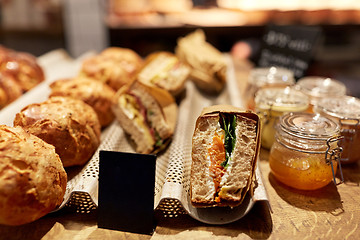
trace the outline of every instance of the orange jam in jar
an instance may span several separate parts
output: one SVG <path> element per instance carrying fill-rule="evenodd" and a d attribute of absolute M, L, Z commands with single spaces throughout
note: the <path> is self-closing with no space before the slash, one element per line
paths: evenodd
<path fill-rule="evenodd" d="M 294 74 L 292 71 L 285 68 L 277 67 L 258 67 L 260 68 L 255 68 L 251 70 L 249 75 L 247 88 L 245 92 L 245 99 L 247 108 L 253 110 L 255 109 L 255 104 L 254 100 L 256 92 L 261 88 L 272 87 L 282 87 L 291 86 L 295 85 L 295 81 Z"/>
<path fill-rule="evenodd" d="M 335 121 L 317 114 L 300 112 L 296 113 L 288 113 L 280 117 L 279 122 L 276 127 L 276 140 L 270 149 L 269 163 L 271 171 L 275 178 L 284 184 L 297 189 L 306 190 L 313 190 L 321 188 L 330 183 L 335 177 L 341 150 L 337 145 L 338 137 L 340 133 L 340 127 Z"/>
<path fill-rule="evenodd" d="M 318 101 L 323 98 L 327 97 L 331 97 L 344 96 L 346 93 L 346 86 L 341 82 L 335 79 L 316 76 L 308 76 L 302 78 L 298 80 L 295 86 L 296 89 L 301 91 L 309 97 L 310 101 L 308 112 L 314 113 L 314 106 L 316 106 Z"/>
<path fill-rule="evenodd" d="M 275 126 L 280 116 L 288 112 L 299 112 L 307 110 L 309 105 L 309 100 L 307 96 L 301 92 L 297 90 L 293 89 L 289 87 L 283 88 L 271 87 L 261 89 L 256 93 L 255 100 L 255 109 L 261 119 L 261 145 L 263 148 L 270 149 L 272 145 L 275 140 Z"/>
<path fill-rule="evenodd" d="M 342 138 L 339 143 L 343 150 L 341 157 L 341 163 L 353 163 L 360 160 L 360 99 L 354 97 L 348 96 L 341 96 L 343 97 L 329 98 L 325 98 L 321 100 L 315 108 L 315 111 L 338 122 L 340 125 Z"/>

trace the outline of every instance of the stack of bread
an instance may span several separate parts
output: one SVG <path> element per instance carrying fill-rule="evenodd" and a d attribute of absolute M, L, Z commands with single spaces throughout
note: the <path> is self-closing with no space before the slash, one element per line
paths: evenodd
<path fill-rule="evenodd" d="M 19 97 L 25 92 L 31 89 L 44 80 L 44 75 L 43 71 L 41 67 L 37 62 L 36 58 L 30 54 L 24 52 L 20 52 L 13 50 L 0 46 L 0 109 L 1 109 L 12 102 Z"/>

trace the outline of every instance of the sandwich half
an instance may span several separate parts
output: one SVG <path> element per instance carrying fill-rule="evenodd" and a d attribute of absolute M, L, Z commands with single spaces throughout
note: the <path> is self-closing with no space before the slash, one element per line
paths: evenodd
<path fill-rule="evenodd" d="M 257 114 L 247 112 L 243 112 L 239 109 L 226 105 L 217 105 L 204 110 L 197 120 L 192 140 L 192 160 L 190 186 L 190 196 L 192 205 L 196 207 L 230 206 L 232 207 L 240 205 L 246 194 L 252 187 L 257 155 L 259 150 L 259 123 Z"/>
<path fill-rule="evenodd" d="M 116 94 L 115 100 L 113 104 L 112 109 L 118 121 L 125 132 L 130 136 L 134 143 L 136 152 L 146 154 L 157 152 L 163 149 L 170 140 L 173 134 L 175 126 L 177 114 L 177 107 L 174 98 L 165 90 L 158 88 L 146 86 L 138 81 L 134 81 L 131 85 L 127 85 L 121 88 Z"/>
<path fill-rule="evenodd" d="M 180 61 L 177 56 L 169 52 L 163 51 L 150 54 L 146 59 L 143 68 L 139 72 L 137 76 L 139 81 L 145 84 L 152 86 L 156 86 L 160 88 L 164 89 L 168 91 L 175 97 L 184 90 L 185 84 L 190 72 L 190 68 L 185 64 Z"/>

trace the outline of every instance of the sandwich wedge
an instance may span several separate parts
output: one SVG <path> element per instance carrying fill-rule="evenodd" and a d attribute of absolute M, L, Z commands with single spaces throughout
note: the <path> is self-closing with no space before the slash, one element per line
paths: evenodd
<path fill-rule="evenodd" d="M 190 66 L 191 69 L 190 74 L 190 78 L 196 85 L 200 89 L 205 92 L 212 94 L 217 94 L 222 91 L 227 81 L 226 76 L 227 66 L 224 58 L 221 52 L 208 42 L 206 41 L 206 37 L 204 31 L 199 29 L 183 37 L 179 38 L 175 50 L 177 57 L 183 62 Z"/>
<path fill-rule="evenodd" d="M 130 136 L 134 143 L 136 152 L 146 154 L 157 152 L 165 148 L 165 147 L 170 141 L 174 131 L 177 115 L 177 106 L 174 99 L 168 91 L 155 87 L 151 87 L 143 84 L 138 81 L 134 81 L 129 85 L 127 85 L 118 90 L 116 94 L 112 109 L 119 123 L 125 132 Z"/>
<path fill-rule="evenodd" d="M 160 88 L 164 89 L 168 91 L 175 97 L 184 90 L 185 83 L 190 73 L 190 67 L 180 61 L 177 56 L 169 52 L 161 51 L 150 54 L 145 60 L 144 66 L 139 72 L 137 76 L 139 81 L 145 84 L 152 86 L 156 86 Z"/>
<path fill-rule="evenodd" d="M 192 160 L 190 186 L 190 196 L 192 205 L 196 207 L 204 207 L 227 206 L 233 207 L 241 204 L 247 192 L 252 189 L 256 161 L 259 149 L 259 120 L 256 114 L 248 112 L 244 112 L 237 108 L 226 105 L 217 105 L 209 108 L 205 108 L 197 120 L 192 140 Z"/>

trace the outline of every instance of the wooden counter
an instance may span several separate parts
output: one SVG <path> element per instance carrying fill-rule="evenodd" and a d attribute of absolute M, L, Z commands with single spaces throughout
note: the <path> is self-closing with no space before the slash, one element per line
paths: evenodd
<path fill-rule="evenodd" d="M 246 239 L 360 239 L 360 163 L 353 164 L 348 166 L 343 166 L 343 171 L 346 183 L 336 186 L 332 183 L 318 191 L 300 191 L 292 189 L 280 183 L 271 175 L 268 163 L 268 151 L 262 148 L 259 162 L 272 210 L 272 213 L 267 204 L 263 202 L 256 203 L 251 211 L 243 218 L 236 222 L 221 226 L 214 226 L 201 223 L 186 215 L 182 215 L 176 218 L 164 218 L 160 213 L 156 213 L 157 225 L 155 233 L 151 236 L 97 228 L 97 211 L 95 210 L 87 214 L 75 213 L 66 208 L 56 213 L 50 214 L 32 223 L 16 227 L 0 226 L 0 239 L 72 239 L 76 240 L 89 239 L 135 239 L 139 240 L 146 239 Z M 244 65 L 238 66 L 240 70 L 238 77 L 243 82 Z"/>

